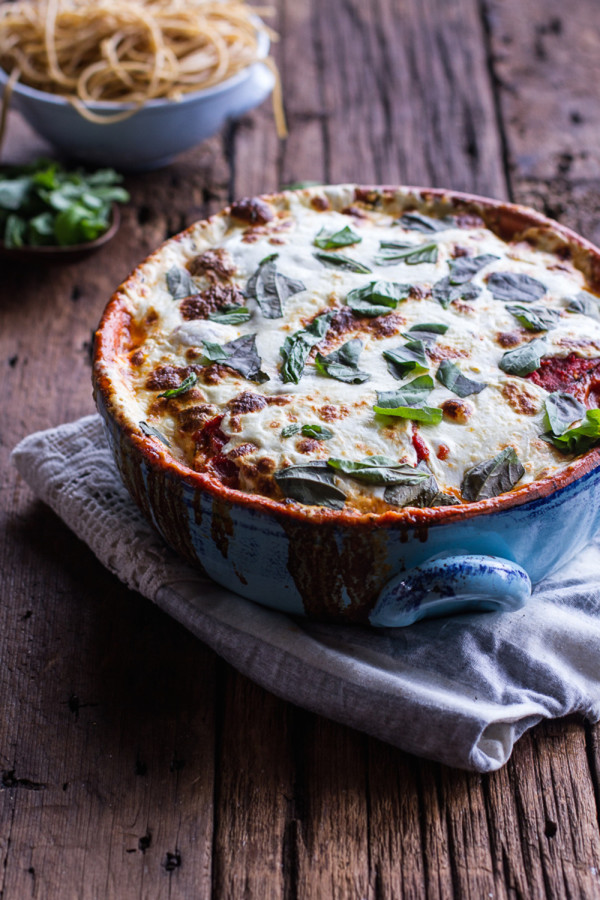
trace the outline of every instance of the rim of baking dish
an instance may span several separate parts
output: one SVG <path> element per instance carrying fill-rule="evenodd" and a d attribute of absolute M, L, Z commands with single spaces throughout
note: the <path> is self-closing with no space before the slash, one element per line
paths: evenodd
<path fill-rule="evenodd" d="M 293 520 L 356 526 L 384 527 L 429 525 L 466 519 L 511 509 L 551 495 L 590 473 L 600 465 L 600 447 L 592 449 L 559 472 L 489 499 L 453 506 L 418 509 L 410 507 L 378 513 L 364 513 L 304 505 L 294 501 L 285 502 L 227 487 L 211 474 L 197 472 L 173 457 L 166 446 L 158 438 L 140 433 L 138 424 L 130 421 L 111 401 L 112 381 L 107 371 L 129 325 L 130 315 L 125 303 L 125 290 L 136 283 L 147 263 L 159 256 L 166 245 L 181 241 L 201 225 L 208 227 L 220 218 L 230 215 L 231 205 L 213 216 L 196 223 L 163 243 L 140 263 L 114 293 L 107 304 L 95 335 L 93 382 L 96 402 L 115 423 L 133 451 L 151 468 L 232 505 L 249 508 Z M 437 188 L 410 186 L 352 185 L 352 189 L 366 196 L 372 192 L 391 200 L 393 196 L 413 197 L 423 205 L 428 202 L 448 206 L 447 212 L 454 211 L 479 215 L 487 227 L 503 239 L 512 239 L 532 228 L 545 230 L 568 245 L 573 254 L 573 262 L 584 274 L 591 289 L 600 293 L 600 249 L 572 230 L 528 207 L 469 193 Z M 323 191 L 349 186 L 323 184 L 297 190 L 258 195 L 255 200 L 273 203 L 291 192 L 309 197 Z"/>

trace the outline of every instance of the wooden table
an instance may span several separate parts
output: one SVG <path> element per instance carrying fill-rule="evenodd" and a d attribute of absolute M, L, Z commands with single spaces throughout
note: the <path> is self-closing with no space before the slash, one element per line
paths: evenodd
<path fill-rule="evenodd" d="M 2 264 L 0 319 L 1 582 L 0 898 L 24 898 L 409 898 L 600 897 L 599 729 L 571 720 L 540 725 L 522 738 L 505 768 L 485 778 L 426 762 L 292 706 L 251 683 L 144 599 L 124 588 L 27 488 L 8 463 L 9 450 L 26 433 L 92 413 L 89 362 L 90 335 L 112 290 L 157 243 L 230 200 L 305 179 L 446 186 L 529 203 L 600 242 L 600 10 L 597 0 L 276 0 L 274 25 L 283 37 L 275 50 L 281 69 L 290 134 L 285 144 L 277 141 L 269 104 L 158 172 L 126 178 L 132 196 L 118 238 L 84 262 L 48 269 Z M 35 156 L 45 145 L 13 114 L 6 156 L 12 161 Z"/>

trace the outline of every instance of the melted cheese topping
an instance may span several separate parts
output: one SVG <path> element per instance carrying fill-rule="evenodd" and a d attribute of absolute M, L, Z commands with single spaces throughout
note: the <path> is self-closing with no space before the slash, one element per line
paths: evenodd
<path fill-rule="evenodd" d="M 356 199 L 353 186 L 281 194 L 267 204 L 274 217 L 254 225 L 224 213 L 170 241 L 140 267 L 123 289 L 133 321 L 131 353 L 120 364 L 119 401 L 129 418 L 158 430 L 168 440 L 172 454 L 192 468 L 205 470 L 217 450 L 201 436 L 205 423 L 220 415 L 218 455 L 233 461 L 239 489 L 284 498 L 272 475 L 286 467 L 334 457 L 355 462 L 378 454 L 415 467 L 424 457 L 441 491 L 459 500 L 465 471 L 512 446 L 525 470 L 518 486 L 563 469 L 570 461 L 539 437 L 545 431 L 544 402 L 548 392 L 528 379 L 503 372 L 498 365 L 506 352 L 537 337 L 546 340 L 545 356 L 600 356 L 600 320 L 565 310 L 572 298 L 587 287 L 583 274 L 569 260 L 529 242 L 504 241 L 482 224 L 454 221 L 442 230 L 426 234 L 397 223 L 403 205 L 375 207 Z M 193 261 L 218 248 L 231 274 L 202 270 L 192 276 L 194 290 L 201 295 L 215 286 L 235 287 L 249 295 L 248 283 L 266 257 L 276 253 L 276 272 L 305 286 L 284 300 L 282 318 L 267 318 L 254 298 L 245 299 L 251 319 L 237 326 L 184 315 L 185 299 L 174 299 L 165 276 L 171 269 L 196 272 Z M 448 330 L 428 346 L 428 372 L 435 381 L 425 405 L 444 409 L 442 421 L 434 425 L 374 413 L 378 392 L 396 391 L 423 372 L 411 372 L 398 381 L 391 375 L 383 352 L 405 346 L 408 329 L 423 322 L 445 325 Z M 528 306 L 543 306 L 560 312 L 557 322 L 546 334 L 529 333 L 491 292 L 487 281 L 493 273 L 527 274 L 544 285 L 546 294 Z M 328 310 L 335 313 L 326 336 L 312 351 L 298 384 L 281 381 L 282 342 Z M 256 384 L 229 368 L 207 364 L 204 342 L 223 345 L 244 335 L 256 335 L 256 348 L 268 381 Z M 409 296 L 387 315 L 372 319 L 350 314 L 345 303 L 349 292 L 377 280 L 414 286 Z M 486 255 L 495 257 L 469 280 L 481 290 L 477 299 L 452 301 L 446 309 L 432 295 L 432 287 L 450 274 L 449 261 Z M 320 373 L 315 364 L 315 352 L 329 353 L 355 337 L 364 343 L 357 367 L 370 376 L 362 384 L 349 384 Z M 345 255 L 371 269 L 369 274 L 330 267 L 318 259 L 315 239 L 320 232 L 334 234 L 349 226 L 361 241 L 326 252 Z M 385 488 L 341 478 L 347 508 L 378 513 L 391 508 L 384 498 Z M 437 246 L 436 260 L 410 265 L 402 260 L 378 263 L 382 242 Z M 487 384 L 484 389 L 462 399 L 434 378 L 443 359 L 451 360 L 467 378 Z M 165 400 L 153 374 L 175 366 L 178 385 L 191 370 L 199 377 L 195 387 L 175 398 Z M 313 440 L 298 433 L 284 438 L 281 431 L 291 424 L 323 426 L 333 432 L 330 440 Z M 239 413 L 229 406 L 244 391 L 268 399 L 261 408 Z"/>

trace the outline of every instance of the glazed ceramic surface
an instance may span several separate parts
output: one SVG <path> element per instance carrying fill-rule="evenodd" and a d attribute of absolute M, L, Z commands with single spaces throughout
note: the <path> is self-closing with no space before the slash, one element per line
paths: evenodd
<path fill-rule="evenodd" d="M 176 155 L 199 143 L 217 132 L 227 120 L 239 116 L 263 102 L 273 90 L 274 74 L 264 63 L 257 62 L 226 81 L 205 90 L 185 95 L 180 101 L 152 100 L 128 119 L 108 124 L 98 124 L 84 119 L 65 98 L 19 84 L 14 87 L 11 104 L 22 113 L 32 127 L 69 157 L 88 163 L 110 166 L 129 171 L 152 169 L 165 165 Z M 120 112 L 124 104 L 99 103 L 89 105 L 93 111 L 102 114 Z M 262 31 L 258 36 L 260 57 L 267 57 L 270 39 Z M 9 76 L 0 69 L 0 89 L 4 88 Z"/>
<path fill-rule="evenodd" d="M 555 476 L 526 485 L 490 500 L 443 508 L 402 510 L 381 515 L 354 517 L 315 507 L 293 508 L 266 498 L 235 491 L 176 462 L 158 440 L 146 437 L 111 409 L 111 384 L 100 377 L 95 386 L 95 396 L 120 473 L 133 498 L 167 543 L 219 583 L 245 597 L 285 612 L 331 621 L 355 621 L 385 628 L 407 625 L 421 618 L 475 610 L 514 610 L 525 604 L 533 585 L 574 556 L 591 539 L 600 525 L 600 449 L 592 450 Z M 581 256 L 590 285 L 600 284 L 600 251 L 573 233 L 528 210 L 466 195 L 410 188 L 432 196 L 447 197 L 494 219 L 500 233 L 511 234 L 531 224 L 551 228 Z M 125 330 L 116 305 L 112 312 L 109 304 L 99 331 L 97 358 L 106 359 L 120 352 Z"/>
<path fill-rule="evenodd" d="M 157 469 L 146 456 L 128 442 L 100 402 L 111 446 L 124 482 L 135 500 L 169 545 L 219 583 L 248 598 L 285 612 L 330 620 L 366 622 L 376 626 L 402 626 L 425 617 L 476 610 L 519 609 L 530 595 L 531 585 L 559 567 L 587 544 L 600 525 L 600 466 L 561 489 L 522 505 L 469 517 L 457 515 L 447 521 L 426 523 L 405 521 L 383 527 L 376 525 L 353 528 L 333 522 L 314 522 L 240 505 L 214 496 Z"/>

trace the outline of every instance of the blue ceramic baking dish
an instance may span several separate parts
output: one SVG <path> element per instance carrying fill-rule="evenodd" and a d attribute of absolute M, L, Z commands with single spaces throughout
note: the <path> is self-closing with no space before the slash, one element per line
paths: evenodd
<path fill-rule="evenodd" d="M 118 290 L 108 305 L 96 336 L 94 393 L 122 479 L 141 510 L 172 548 L 221 584 L 247 598 L 285 612 L 330 621 L 367 623 L 380 627 L 404 626 L 424 617 L 475 610 L 513 610 L 525 604 L 533 585 L 562 565 L 590 541 L 600 525 L 600 449 L 593 449 L 556 474 L 491 499 L 474 503 L 429 509 L 408 508 L 377 515 L 350 516 L 339 510 L 291 505 L 228 488 L 209 474 L 196 472 L 173 458 L 161 442 L 129 422 L 114 401 L 114 387 L 108 374 L 111 360 L 128 349 L 130 316 Z M 549 229 L 570 251 L 593 290 L 600 284 L 600 251 L 573 232 L 528 209 L 469 195 L 419 188 L 405 188 L 417 196 L 482 216 L 488 227 L 507 239 L 532 227 Z"/>

